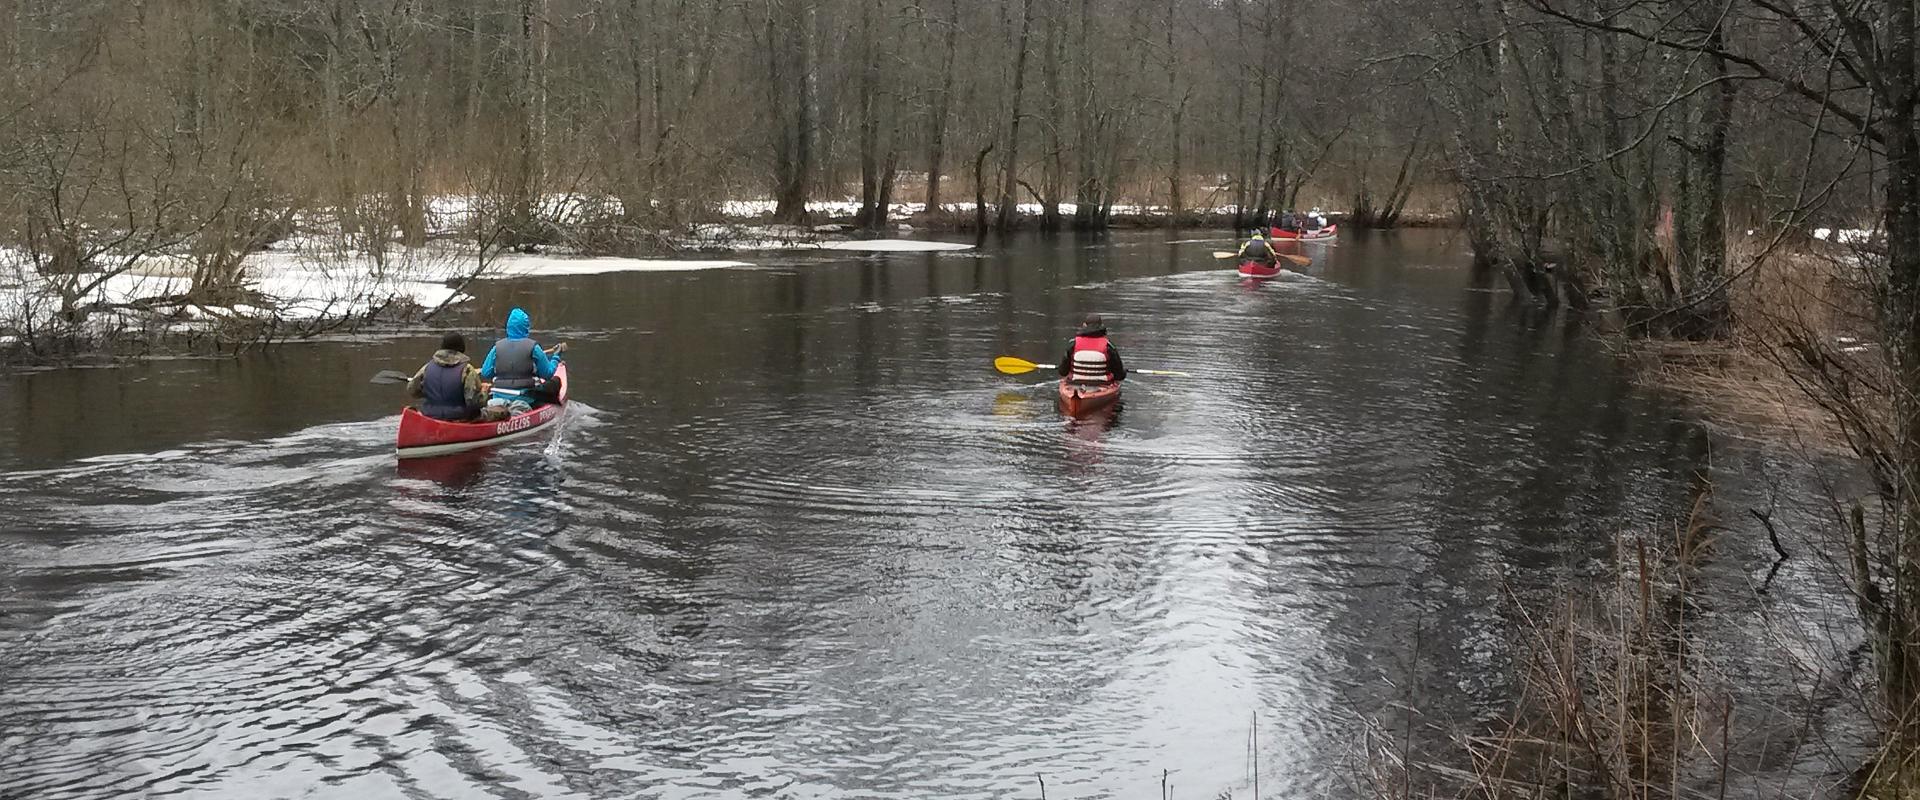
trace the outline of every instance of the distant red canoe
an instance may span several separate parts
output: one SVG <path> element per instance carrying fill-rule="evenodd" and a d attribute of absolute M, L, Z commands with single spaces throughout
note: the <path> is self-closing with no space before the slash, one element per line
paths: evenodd
<path fill-rule="evenodd" d="M 1070 417 L 1082 417 L 1111 405 L 1120 397 L 1120 382 L 1114 382 L 1103 384 L 1077 384 L 1063 379 L 1059 385 L 1059 399 L 1062 410 Z"/>
<path fill-rule="evenodd" d="M 440 456 L 521 439 L 532 435 L 561 417 L 568 399 L 567 367 L 564 362 L 557 367 L 554 379 L 560 382 L 558 402 L 540 406 L 497 422 L 452 422 L 431 418 L 410 407 L 403 410 L 395 449 L 400 459 Z"/>
<path fill-rule="evenodd" d="M 1238 266 L 1239 275 L 1256 278 L 1270 278 L 1278 276 L 1283 270 L 1279 264 L 1268 265 L 1255 261 L 1245 261 Z"/>
<path fill-rule="evenodd" d="M 1310 231 L 1288 231 L 1277 227 L 1271 228 L 1271 238 L 1282 240 L 1315 241 L 1336 238 L 1338 225 L 1334 224 L 1322 229 Z"/>

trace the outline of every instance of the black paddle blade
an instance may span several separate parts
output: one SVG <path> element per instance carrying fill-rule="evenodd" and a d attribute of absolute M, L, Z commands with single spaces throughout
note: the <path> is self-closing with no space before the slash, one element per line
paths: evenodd
<path fill-rule="evenodd" d="M 393 370 L 382 370 L 371 379 L 369 383 L 378 384 L 391 384 L 408 382 L 412 378 L 408 374 Z"/>

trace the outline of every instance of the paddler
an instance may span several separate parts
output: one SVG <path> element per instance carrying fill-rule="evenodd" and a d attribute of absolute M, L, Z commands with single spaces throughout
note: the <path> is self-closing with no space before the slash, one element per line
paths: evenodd
<path fill-rule="evenodd" d="M 487 402 L 487 395 L 482 388 L 481 370 L 475 367 L 467 354 L 464 338 L 460 333 L 450 332 L 443 336 L 439 349 L 423 367 L 412 376 L 407 385 L 408 395 L 417 400 L 417 409 L 424 415 L 437 419 L 460 422 L 471 420 L 479 414 Z"/>
<path fill-rule="evenodd" d="M 1251 232 L 1251 238 L 1239 249 L 1238 256 L 1243 261 L 1253 261 L 1258 262 L 1265 266 L 1272 267 L 1276 265 L 1278 260 L 1277 255 L 1269 242 L 1265 239 L 1260 230 L 1256 229 Z"/>
<path fill-rule="evenodd" d="M 1090 313 L 1085 318 L 1057 369 L 1060 375 L 1076 383 L 1091 384 L 1104 384 L 1124 380 L 1127 374 L 1117 348 L 1108 341 L 1106 328 L 1099 313 Z"/>
<path fill-rule="evenodd" d="M 556 346 L 551 352 L 544 350 L 529 337 L 531 325 L 530 317 L 518 307 L 511 310 L 506 323 L 506 338 L 496 341 L 480 368 L 481 377 L 491 380 L 491 395 L 486 404 L 485 415 L 490 419 L 503 419 L 510 415 L 530 410 L 534 405 L 552 400 L 553 390 L 545 390 L 543 383 L 552 379 L 559 362 L 556 356 L 568 349 L 565 343 Z"/>

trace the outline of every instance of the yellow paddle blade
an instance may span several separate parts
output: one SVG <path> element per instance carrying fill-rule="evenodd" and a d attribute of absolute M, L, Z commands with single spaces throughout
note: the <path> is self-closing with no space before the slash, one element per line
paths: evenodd
<path fill-rule="evenodd" d="M 1213 251 L 1211 255 L 1216 259 L 1225 259 L 1235 257 L 1237 253 L 1229 251 Z"/>
<path fill-rule="evenodd" d="M 1006 374 L 1023 374 L 1041 368 L 1038 364 L 1011 356 L 1003 356 L 995 359 L 994 365 L 997 370 Z"/>
<path fill-rule="evenodd" d="M 1280 258 L 1288 261 L 1297 266 L 1311 266 L 1312 260 L 1308 257 L 1292 254 L 1275 254 Z"/>

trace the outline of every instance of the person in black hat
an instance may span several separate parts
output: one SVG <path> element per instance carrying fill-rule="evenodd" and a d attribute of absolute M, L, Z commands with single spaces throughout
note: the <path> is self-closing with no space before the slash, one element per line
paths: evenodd
<path fill-rule="evenodd" d="M 408 395 L 418 401 L 417 408 L 422 414 L 437 419 L 452 421 L 468 421 L 479 415 L 487 400 L 486 393 L 482 391 L 480 371 L 465 352 L 466 346 L 461 333 L 451 332 L 443 336 L 439 349 L 432 357 L 408 382 Z"/>

